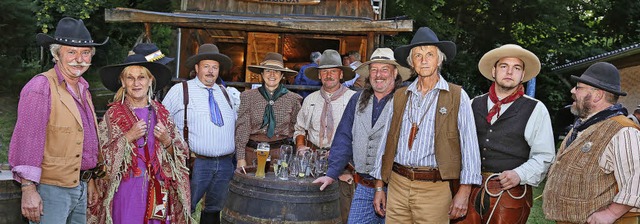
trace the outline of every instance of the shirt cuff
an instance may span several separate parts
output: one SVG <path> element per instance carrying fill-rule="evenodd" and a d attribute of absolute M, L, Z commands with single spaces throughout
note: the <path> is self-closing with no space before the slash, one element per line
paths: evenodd
<path fill-rule="evenodd" d="M 640 196 L 638 195 L 630 195 L 625 193 L 621 191 L 613 198 L 613 202 L 620 204 L 631 206 L 636 208 L 640 207 Z"/>
<path fill-rule="evenodd" d="M 480 173 L 474 173 L 467 171 L 463 171 L 465 170 L 461 171 L 460 182 L 460 184 L 477 185 L 481 185 L 482 181 L 482 177 Z"/>
<path fill-rule="evenodd" d="M 18 165 L 20 166 L 13 167 L 12 170 L 14 180 L 21 182 L 23 178 L 29 180 L 33 182 L 39 183 L 41 176 L 42 169 L 39 167 L 30 166 L 26 165 Z"/>

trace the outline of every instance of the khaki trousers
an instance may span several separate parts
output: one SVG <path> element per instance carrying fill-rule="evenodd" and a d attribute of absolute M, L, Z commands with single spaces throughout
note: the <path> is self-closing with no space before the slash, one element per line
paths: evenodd
<path fill-rule="evenodd" d="M 439 181 L 435 182 L 427 181 L 412 181 L 394 172 L 392 172 L 388 186 L 387 204 L 386 211 L 386 216 L 385 223 L 391 223 L 406 224 L 421 223 L 438 224 L 449 223 L 448 212 L 452 200 L 449 182 L 445 181 Z"/>

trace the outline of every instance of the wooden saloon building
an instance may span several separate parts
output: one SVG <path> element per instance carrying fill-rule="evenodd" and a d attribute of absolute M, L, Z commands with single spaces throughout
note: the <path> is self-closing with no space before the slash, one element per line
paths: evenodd
<path fill-rule="evenodd" d="M 309 54 L 314 51 L 322 52 L 326 49 L 334 49 L 344 54 L 350 51 L 359 51 L 364 61 L 380 44 L 380 35 L 392 35 L 402 32 L 411 32 L 413 28 L 413 20 L 383 20 L 383 0 L 181 0 L 181 10 L 171 13 L 147 11 L 125 8 L 108 9 L 105 16 L 106 22 L 136 22 L 150 24 L 167 24 L 178 28 L 178 37 L 177 68 L 180 77 L 187 77 L 191 69 L 184 66 L 186 59 L 197 52 L 197 47 L 205 43 L 215 43 L 220 49 L 221 53 L 228 55 L 232 60 L 234 65 L 229 74 L 220 74 L 226 82 L 236 82 L 257 83 L 261 81 L 260 76 L 249 71 L 246 66 L 258 64 L 267 52 L 277 52 L 283 54 L 286 67 L 296 70 L 302 65 L 310 63 Z"/>

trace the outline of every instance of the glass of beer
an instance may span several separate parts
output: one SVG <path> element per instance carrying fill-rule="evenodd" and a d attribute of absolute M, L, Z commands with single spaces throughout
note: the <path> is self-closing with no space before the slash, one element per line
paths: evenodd
<path fill-rule="evenodd" d="M 265 176 L 265 171 L 266 161 L 269 156 L 270 146 L 269 144 L 265 142 L 260 142 L 262 143 L 259 143 L 256 150 L 257 154 L 257 159 L 258 163 L 257 164 L 255 176 L 259 178 L 264 178 Z"/>

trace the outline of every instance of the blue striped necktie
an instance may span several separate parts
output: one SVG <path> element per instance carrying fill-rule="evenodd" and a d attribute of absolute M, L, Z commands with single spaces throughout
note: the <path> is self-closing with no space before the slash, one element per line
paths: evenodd
<path fill-rule="evenodd" d="M 214 97 L 212 88 L 207 88 L 207 89 L 209 93 L 209 103 L 211 120 L 215 125 L 219 126 L 223 126 L 224 124 L 220 109 Z"/>

